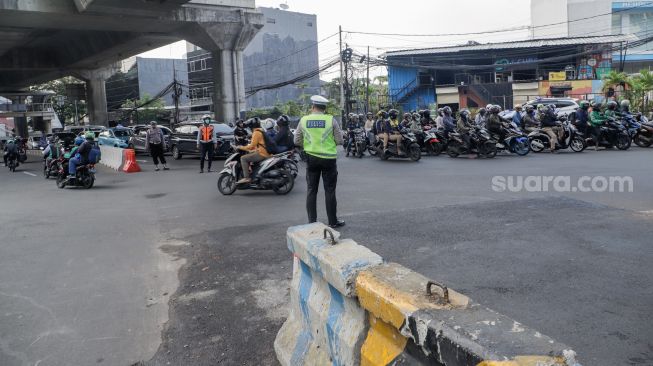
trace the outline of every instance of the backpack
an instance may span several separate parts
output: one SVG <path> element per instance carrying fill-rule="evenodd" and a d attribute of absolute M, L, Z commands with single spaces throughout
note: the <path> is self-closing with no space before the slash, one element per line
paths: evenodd
<path fill-rule="evenodd" d="M 263 135 L 265 144 L 265 148 L 269 154 L 274 155 L 281 153 L 279 150 L 280 150 L 277 145 L 273 138 L 268 135 L 267 133 L 260 131 Z"/>
<path fill-rule="evenodd" d="M 100 146 L 94 145 L 88 155 L 88 159 L 89 163 L 93 164 L 97 164 L 101 159 L 101 151 L 99 147 Z"/>

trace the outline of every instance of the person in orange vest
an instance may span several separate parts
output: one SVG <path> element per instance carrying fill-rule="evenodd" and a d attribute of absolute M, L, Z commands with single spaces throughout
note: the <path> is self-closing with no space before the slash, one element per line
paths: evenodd
<path fill-rule="evenodd" d="M 197 136 L 197 147 L 200 152 L 200 174 L 204 172 L 205 157 L 208 159 L 208 172 L 211 172 L 212 161 L 214 156 L 214 152 L 217 147 L 217 140 L 214 131 L 214 127 L 210 124 L 212 120 L 209 115 L 202 116 L 203 124 L 199 129 L 199 132 Z"/>

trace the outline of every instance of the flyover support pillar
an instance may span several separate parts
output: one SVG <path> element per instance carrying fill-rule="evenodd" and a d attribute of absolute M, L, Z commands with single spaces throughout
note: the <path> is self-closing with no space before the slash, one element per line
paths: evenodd
<path fill-rule="evenodd" d="M 108 116 L 106 92 L 106 80 L 116 73 L 120 68 L 119 62 L 103 68 L 92 70 L 78 70 L 72 74 L 85 81 L 86 87 L 86 96 L 87 110 L 90 124 L 108 126 Z"/>
<path fill-rule="evenodd" d="M 243 50 L 217 50 L 212 52 L 213 61 L 214 65 L 213 70 L 213 76 L 214 86 L 213 101 L 216 118 L 221 122 L 227 123 L 236 121 L 239 116 L 241 110 L 245 110 L 245 88 L 243 62 Z"/>

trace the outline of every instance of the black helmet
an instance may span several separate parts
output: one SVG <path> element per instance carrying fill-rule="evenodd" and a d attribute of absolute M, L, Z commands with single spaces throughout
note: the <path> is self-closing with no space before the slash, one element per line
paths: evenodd
<path fill-rule="evenodd" d="M 530 104 L 526 104 L 525 107 L 526 112 L 531 112 L 535 110 L 535 109 L 534 105 Z"/>
<path fill-rule="evenodd" d="M 446 106 L 443 108 L 443 112 L 446 114 L 450 115 L 452 113 L 452 109 L 448 106 Z"/>
<path fill-rule="evenodd" d="M 423 111 L 423 117 L 427 119 L 430 119 L 430 110 L 427 109 Z"/>
<path fill-rule="evenodd" d="M 255 117 L 250 119 L 245 122 L 245 126 L 251 129 L 260 128 L 261 126 L 260 119 L 257 117 Z"/>
<path fill-rule="evenodd" d="M 277 120 L 277 125 L 279 126 L 286 127 L 288 126 L 290 121 L 288 116 L 286 115 L 281 115 Z"/>
<path fill-rule="evenodd" d="M 490 112 L 494 114 L 498 114 L 499 113 L 501 109 L 500 106 L 496 105 L 492 105 L 490 109 Z"/>
<path fill-rule="evenodd" d="M 483 115 L 487 113 L 487 110 L 484 108 L 480 108 L 478 112 L 481 115 Z"/>
<path fill-rule="evenodd" d="M 466 108 L 465 108 L 460 111 L 460 116 L 465 118 L 466 120 L 470 115 L 470 111 Z"/>
<path fill-rule="evenodd" d="M 388 113 L 389 117 L 392 119 L 397 119 L 399 114 L 399 112 L 395 109 L 391 109 Z"/>

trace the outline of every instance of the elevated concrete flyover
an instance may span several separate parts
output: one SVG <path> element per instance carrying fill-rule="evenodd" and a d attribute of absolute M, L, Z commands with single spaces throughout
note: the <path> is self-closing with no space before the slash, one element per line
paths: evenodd
<path fill-rule="evenodd" d="M 255 8 L 254 0 L 6 0 L 0 0 L 0 96 L 3 91 L 23 89 L 30 85 L 72 74 L 86 81 L 90 118 L 93 124 L 107 124 L 105 81 L 112 73 L 112 65 L 128 57 L 183 39 L 198 45 L 214 53 L 218 64 L 214 68 L 215 91 L 213 96 L 217 120 L 233 120 L 244 107 L 245 97 L 242 52 L 263 25 L 263 16 Z"/>

